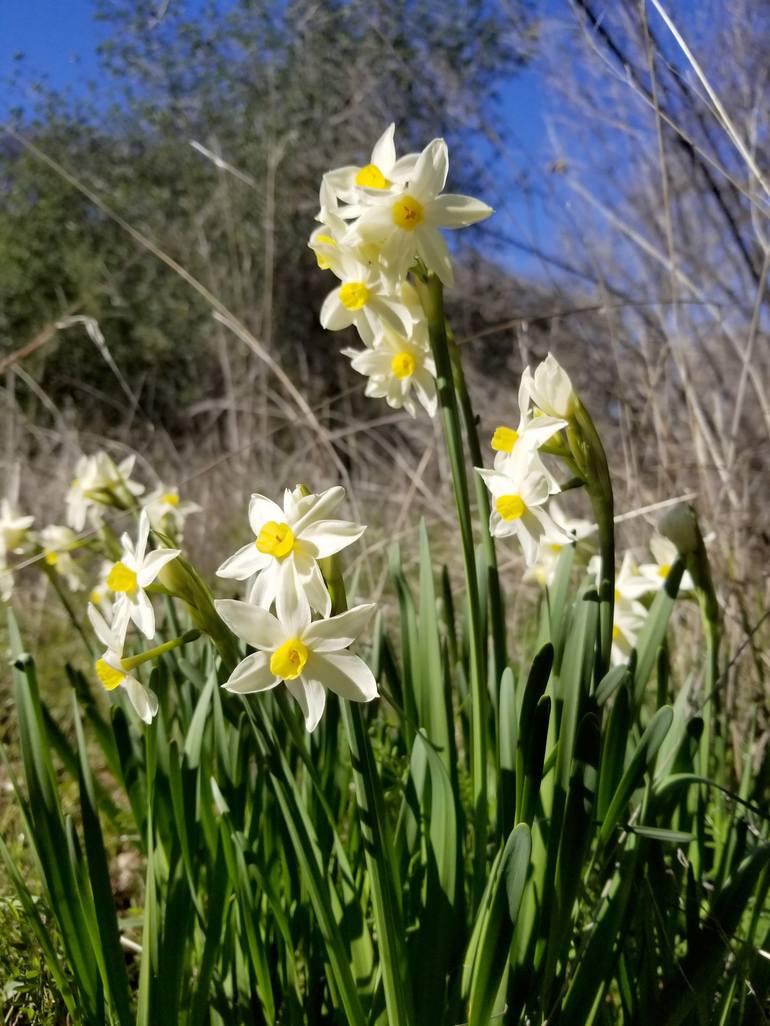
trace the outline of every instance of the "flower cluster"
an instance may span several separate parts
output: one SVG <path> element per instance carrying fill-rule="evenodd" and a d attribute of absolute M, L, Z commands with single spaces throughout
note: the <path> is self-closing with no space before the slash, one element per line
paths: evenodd
<path fill-rule="evenodd" d="M 133 623 L 146 640 L 155 637 L 155 612 L 147 589 L 154 585 L 161 569 L 180 554 L 179 548 L 169 548 L 164 538 L 181 536 L 186 516 L 200 508 L 193 503 L 181 501 L 177 488 L 158 484 L 148 495 L 144 485 L 132 478 L 136 459 L 133 455 L 117 463 L 105 451 L 79 456 L 65 499 L 65 524 L 48 524 L 38 532 L 32 531 L 33 517 L 20 514 L 7 498 L 0 505 L 0 600 L 11 601 L 15 569 L 8 556 L 26 556 L 41 566 L 55 585 L 76 593 L 87 589 L 88 557 L 101 556 L 100 566 L 89 592 L 88 617 L 105 650 L 95 665 L 96 675 L 107 691 L 123 686 L 139 716 L 148 723 L 157 710 L 157 700 L 129 670 L 152 657 L 155 650 L 135 656 L 125 655 L 129 625 Z M 105 511 L 136 511 L 142 502 L 136 542 L 126 533 L 118 540 L 105 518 Z M 161 534 L 158 548 L 149 549 L 151 527 Z"/>
<path fill-rule="evenodd" d="M 652 561 L 639 565 L 630 551 L 624 554 L 615 582 L 613 633 L 613 639 L 611 656 L 613 664 L 626 663 L 635 644 L 647 614 L 647 608 L 641 600 L 656 593 L 664 584 L 679 554 L 674 542 L 655 532 L 649 543 Z M 684 571 L 679 587 L 680 592 L 688 592 L 694 588 L 690 574 Z M 595 558 L 588 568 L 598 574 L 598 562 Z"/>
<path fill-rule="evenodd" d="M 493 500 L 489 524 L 490 533 L 495 537 L 516 536 L 521 544 L 527 566 L 532 569 L 546 553 L 576 539 L 571 530 L 550 513 L 548 507 L 551 496 L 561 491 L 560 485 L 543 461 L 540 451 L 566 428 L 574 400 L 574 392 L 568 376 L 550 354 L 532 375 L 528 367 L 524 371 L 518 393 L 519 419 L 516 427 L 501 425 L 495 431 L 490 444 L 495 452 L 494 469 L 477 468 Z"/>
<path fill-rule="evenodd" d="M 355 370 L 368 377 L 366 395 L 385 399 L 392 408 L 404 408 L 414 417 L 419 403 L 432 417 L 436 410 L 435 366 L 431 355 L 425 317 L 413 286 L 407 280 L 407 274 L 419 262 L 449 286 L 453 281 L 453 269 L 446 241 L 439 230 L 465 227 L 486 218 L 493 212 L 487 205 L 471 197 L 443 193 L 448 173 L 448 149 L 443 139 L 435 139 L 422 151 L 397 158 L 394 141 L 395 126 L 391 124 L 374 146 L 369 162 L 362 166 L 346 166 L 324 174 L 320 191 L 319 227 L 313 231 L 309 244 L 321 269 L 330 270 L 340 281 L 323 302 L 320 317 L 323 327 L 335 331 L 354 325 L 365 349 L 343 349 Z"/>
<path fill-rule="evenodd" d="M 224 562 L 217 571 L 219 576 L 247 582 L 247 601 L 216 600 L 216 611 L 235 634 L 256 650 L 239 663 L 224 686 L 233 693 L 244 694 L 269 690 L 283 682 L 302 710 L 308 731 L 314 731 L 324 711 L 326 689 L 352 701 L 367 702 L 377 697 L 376 683 L 369 667 L 357 656 L 345 651 L 366 627 L 376 607 L 368 603 L 331 617 L 332 602 L 318 561 L 334 556 L 362 536 L 364 526 L 330 517 L 344 500 L 344 489 L 338 486 L 317 494 L 308 494 L 302 487 L 284 492 L 283 508 L 260 493 L 251 495 L 248 520 L 254 538 Z"/>

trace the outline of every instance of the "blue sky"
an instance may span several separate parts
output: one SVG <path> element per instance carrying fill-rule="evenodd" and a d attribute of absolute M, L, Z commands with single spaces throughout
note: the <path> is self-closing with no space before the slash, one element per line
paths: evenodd
<path fill-rule="evenodd" d="M 24 53 L 30 81 L 43 74 L 54 88 L 78 88 L 84 79 L 95 75 L 98 69 L 96 50 L 101 38 L 98 26 L 94 20 L 92 0 L 0 0 L 0 79 L 5 79 L 15 65 L 15 54 Z M 11 96 L 4 84 L 0 109 L 4 114 L 9 105 L 24 99 L 23 94 Z"/>
<path fill-rule="evenodd" d="M 74 96 L 82 95 L 87 81 L 99 79 L 98 47 L 105 31 L 94 19 L 94 0 L 0 0 L 0 121 L 7 117 L 9 110 L 17 106 L 31 108 L 34 100 L 32 85 L 41 79 L 57 91 L 68 91 Z M 559 177 L 547 171 L 552 157 L 548 134 L 549 97 L 545 95 L 542 77 L 535 62 L 505 86 L 497 131 L 505 140 L 518 168 L 531 174 L 538 187 L 533 193 L 515 189 L 506 204 L 505 217 L 497 222 L 501 230 L 524 245 L 504 247 L 495 254 L 518 273 L 535 274 L 544 270 L 539 260 L 526 254 L 526 245 L 536 245 L 555 253 L 561 219 L 569 217 L 570 193 Z M 568 0 L 535 0 L 539 14 L 569 14 Z M 696 0 L 677 0 L 676 8 L 685 14 L 696 11 Z M 9 90 L 5 80 L 17 69 L 16 88 Z M 23 63 L 14 59 L 18 53 L 24 54 Z M 185 0 L 187 7 L 197 0 Z"/>

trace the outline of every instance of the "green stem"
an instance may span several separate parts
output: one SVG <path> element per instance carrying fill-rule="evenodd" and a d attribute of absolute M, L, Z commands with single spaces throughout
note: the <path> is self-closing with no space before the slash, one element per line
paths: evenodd
<path fill-rule="evenodd" d="M 43 560 L 41 564 L 45 573 L 62 604 L 73 626 L 82 639 L 87 650 L 90 659 L 93 660 L 94 652 L 93 646 L 91 640 L 84 630 L 58 578 L 57 572 Z"/>
<path fill-rule="evenodd" d="M 200 637 L 201 632 L 196 629 L 192 629 L 179 636 L 134 656 L 126 657 L 121 660 L 124 669 L 131 670 L 144 663 L 152 660 L 179 647 L 196 640 Z"/>
<path fill-rule="evenodd" d="M 567 430 L 567 436 L 576 466 L 585 483 L 597 523 L 601 561 L 601 573 L 599 587 L 600 619 L 599 658 L 597 662 L 597 680 L 609 670 L 612 641 L 615 595 L 615 560 L 614 501 L 611 479 L 606 454 L 593 422 L 585 407 L 578 400 L 576 410 Z"/>
<path fill-rule="evenodd" d="M 472 706 L 471 721 L 471 771 L 474 817 L 473 906 L 480 900 L 485 885 L 488 820 L 487 795 L 487 693 L 484 675 L 484 645 L 469 494 L 464 457 L 462 435 L 445 322 L 442 285 L 438 277 L 431 273 L 424 278 L 416 277 L 416 286 L 428 323 L 430 341 L 436 368 L 438 395 L 445 441 L 450 464 L 464 560 L 469 624 L 469 675 Z"/>
<path fill-rule="evenodd" d="M 494 660 L 494 676 L 496 687 L 499 687 L 500 679 L 507 664 L 504 602 L 500 584 L 494 540 L 489 530 L 482 530 L 482 547 L 486 566 Z M 447 325 L 447 335 L 453 370 L 455 390 L 458 397 L 471 461 L 474 467 L 482 467 L 484 462 L 478 432 L 476 416 L 474 412 L 463 368 L 459 348 L 450 329 Z M 489 493 L 479 474 L 474 474 L 475 495 L 480 520 L 484 525 L 488 524 L 490 515 Z"/>
<path fill-rule="evenodd" d="M 415 1022 L 413 1000 L 405 948 L 405 932 L 396 884 L 397 870 L 393 857 L 394 848 L 388 828 L 381 785 L 369 737 L 364 710 L 360 703 L 340 700 L 341 710 L 350 748 L 356 795 L 368 874 L 371 886 L 371 898 L 380 954 L 380 965 L 389 1026 L 412 1026 Z M 332 616 L 347 610 L 347 600 L 338 557 L 334 556 L 318 561 L 332 600 Z"/>

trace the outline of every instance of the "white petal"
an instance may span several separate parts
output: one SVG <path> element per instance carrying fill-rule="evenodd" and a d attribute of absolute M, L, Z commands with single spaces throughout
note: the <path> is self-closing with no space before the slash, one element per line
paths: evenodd
<path fill-rule="evenodd" d="M 412 383 L 415 393 L 421 404 L 430 416 L 434 417 L 437 411 L 438 401 L 435 380 L 429 373 L 424 371 L 413 374 Z"/>
<path fill-rule="evenodd" d="M 419 200 L 424 203 L 430 201 L 443 190 L 448 172 L 448 152 L 446 144 L 443 139 L 434 139 L 422 152 L 418 158 L 410 184 L 409 191 Z"/>
<path fill-rule="evenodd" d="M 255 493 L 250 496 L 248 517 L 250 526 L 256 538 L 265 524 L 269 522 L 285 523 L 284 511 L 275 502 L 261 494 Z"/>
<path fill-rule="evenodd" d="M 547 501 L 550 494 L 550 487 L 548 478 L 536 469 L 534 472 L 528 474 L 521 485 L 520 493 L 523 500 L 527 507 L 540 506 Z"/>
<path fill-rule="evenodd" d="M 372 151 L 371 162 L 373 164 L 385 173 L 392 167 L 396 159 L 396 153 L 394 139 L 395 124 L 391 123 L 376 143 Z"/>
<path fill-rule="evenodd" d="M 500 497 L 504 495 L 517 494 L 517 482 L 508 475 L 497 470 L 490 470 L 483 468 L 475 468 L 494 498 Z"/>
<path fill-rule="evenodd" d="M 287 557 L 280 568 L 276 598 L 276 613 L 287 638 L 301 637 L 311 619 L 309 603 L 295 569 L 293 557 Z"/>
<path fill-rule="evenodd" d="M 158 711 L 158 700 L 156 695 L 147 689 L 135 678 L 128 674 L 122 683 L 132 705 L 139 716 L 148 726 Z"/>
<path fill-rule="evenodd" d="M 121 651 L 124 644 L 129 622 L 131 619 L 131 603 L 127 595 L 121 593 L 114 601 L 112 613 L 112 621 L 110 629 L 114 638 L 120 639 L 121 643 L 118 647 Z"/>
<path fill-rule="evenodd" d="M 153 606 L 147 594 L 139 589 L 130 605 L 130 618 L 135 623 L 138 628 L 148 639 L 152 639 L 155 634 L 155 616 Z"/>
<path fill-rule="evenodd" d="M 246 580 L 254 574 L 266 568 L 273 558 L 268 554 L 259 552 L 253 541 L 240 549 L 233 555 L 223 562 L 216 572 L 217 576 L 238 580 Z"/>
<path fill-rule="evenodd" d="M 392 358 L 391 354 L 375 349 L 368 349 L 356 353 L 351 362 L 352 367 L 360 373 L 368 376 L 389 374 Z"/>
<path fill-rule="evenodd" d="M 468 226 L 490 216 L 493 212 L 492 208 L 480 201 L 468 196 L 452 194 L 446 194 L 437 197 L 429 206 L 426 212 L 426 223 L 439 227 L 454 229 Z"/>
<path fill-rule="evenodd" d="M 382 247 L 382 258 L 386 266 L 389 275 L 399 279 L 405 277 L 414 261 L 417 250 L 417 238 L 418 230 L 412 231 L 407 231 L 397 228 Z"/>
<path fill-rule="evenodd" d="M 113 650 L 122 651 L 128 620 L 123 616 L 118 624 L 119 631 L 115 629 L 115 623 L 110 627 L 104 617 L 93 604 L 89 603 L 87 609 L 87 614 L 99 641 L 108 648 Z"/>
<path fill-rule="evenodd" d="M 137 581 L 140 587 L 145 588 L 151 584 L 157 577 L 163 567 L 182 553 L 180 549 L 164 549 L 153 550 L 145 556 L 142 566 L 137 575 Z"/>
<path fill-rule="evenodd" d="M 279 683 L 279 679 L 270 671 L 270 653 L 259 651 L 249 655 L 236 666 L 230 677 L 223 687 L 231 692 L 239 694 L 247 694 L 271 689 Z"/>
<path fill-rule="evenodd" d="M 454 282 L 454 275 L 451 261 L 446 241 L 436 229 L 426 224 L 416 229 L 415 234 L 417 238 L 417 250 L 427 267 L 438 275 L 444 285 L 452 286 Z"/>
<path fill-rule="evenodd" d="M 308 573 L 302 576 L 302 587 L 312 608 L 323 617 L 329 617 L 331 610 L 331 599 L 322 574 L 315 560 L 311 560 L 311 566 Z"/>
<path fill-rule="evenodd" d="M 300 518 L 292 526 L 295 536 L 298 537 L 303 534 L 306 527 L 314 522 L 327 519 L 330 515 L 341 503 L 345 496 L 345 489 L 340 486 L 334 486 L 317 495 L 313 501 L 304 509 Z"/>
<path fill-rule="evenodd" d="M 316 681 L 325 688 L 351 701 L 363 702 L 370 701 L 377 697 L 377 685 L 371 670 L 359 657 L 347 652 L 323 654 L 312 652 L 303 670 L 303 679 Z"/>
<path fill-rule="evenodd" d="M 311 546 L 311 552 L 315 559 L 325 558 L 337 553 L 360 538 L 366 529 L 365 525 L 339 520 L 323 520 L 310 524 L 302 530 L 301 541 Z"/>
<path fill-rule="evenodd" d="M 326 698 L 324 689 L 315 681 L 305 681 L 303 677 L 285 682 L 290 693 L 299 704 L 304 716 L 306 729 L 311 732 L 316 728 L 324 711 Z"/>
<path fill-rule="evenodd" d="M 322 306 L 319 317 L 322 327 L 333 331 L 340 330 L 351 325 L 354 320 L 354 312 L 346 308 L 342 303 L 339 294 L 341 289 L 337 288 L 328 294 Z"/>
<path fill-rule="evenodd" d="M 408 310 L 403 304 L 376 296 L 368 302 L 367 309 L 374 315 L 376 331 L 376 317 L 381 319 L 396 332 L 408 334 L 412 325 L 412 318 Z"/>
<path fill-rule="evenodd" d="M 256 648 L 267 651 L 273 651 L 282 645 L 286 636 L 278 620 L 266 609 L 250 603 L 233 600 L 216 600 L 214 604 L 218 614 L 229 628 L 241 639 Z"/>
<path fill-rule="evenodd" d="M 395 230 L 391 209 L 391 199 L 386 203 L 374 204 L 363 210 L 361 214 L 342 238 L 341 243 L 343 247 L 360 244 L 361 242 L 382 245 Z"/>
<path fill-rule="evenodd" d="M 530 511 L 526 511 L 518 520 L 514 521 L 515 530 L 521 544 L 525 560 L 528 566 L 532 566 L 537 562 L 540 540 L 544 532 L 543 525 Z"/>
<path fill-rule="evenodd" d="M 313 622 L 306 630 L 302 639 L 313 652 L 335 652 L 346 648 L 355 641 L 367 626 L 376 608 L 374 603 L 360 605 L 330 618 Z"/>
<path fill-rule="evenodd" d="M 149 518 L 146 510 L 142 509 L 139 519 L 139 525 L 136 546 L 134 550 L 134 554 L 138 564 L 143 560 L 149 535 L 150 525 Z"/>
<path fill-rule="evenodd" d="M 249 590 L 248 601 L 265 609 L 269 609 L 275 600 L 280 574 L 280 564 L 274 557 L 270 557 L 270 564 L 257 574 Z"/>

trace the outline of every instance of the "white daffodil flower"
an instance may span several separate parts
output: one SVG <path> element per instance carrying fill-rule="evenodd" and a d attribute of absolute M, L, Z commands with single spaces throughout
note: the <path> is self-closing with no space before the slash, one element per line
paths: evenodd
<path fill-rule="evenodd" d="M 553 497 L 549 504 L 548 511 L 559 532 L 554 535 L 547 529 L 541 538 L 537 559 L 524 576 L 524 580 L 534 580 L 543 587 L 551 587 L 559 557 L 566 544 L 582 542 L 596 532 L 598 526 L 590 521 L 568 517 Z M 566 535 L 570 541 L 564 540 Z"/>
<path fill-rule="evenodd" d="M 249 603 L 230 600 L 215 601 L 217 611 L 229 628 L 240 638 L 258 650 L 238 664 L 224 687 L 238 695 L 270 690 L 282 681 L 302 709 L 308 732 L 315 729 L 324 710 L 327 689 L 350 701 L 367 702 L 377 697 L 377 686 L 372 672 L 362 659 L 345 650 L 363 632 L 375 609 L 374 604 L 361 605 L 336 616 L 311 622 L 310 608 L 303 591 L 279 592 L 276 603 L 276 617 L 264 608 Z"/>
<path fill-rule="evenodd" d="M 82 571 L 70 553 L 79 547 L 80 543 L 78 537 L 74 531 L 65 525 L 48 525 L 40 532 L 40 539 L 46 564 L 54 569 L 57 574 L 65 578 L 68 588 L 73 591 L 81 590 L 85 586 Z"/>
<path fill-rule="evenodd" d="M 417 325 L 417 332 L 413 331 L 410 338 L 386 328 L 381 331 L 372 348 L 361 350 L 343 349 L 342 354 L 350 358 L 353 369 L 369 378 L 365 388 L 366 397 L 385 398 L 389 406 L 396 409 L 404 408 L 412 417 L 416 416 L 418 402 L 432 418 L 437 410 L 436 371 L 434 361 L 426 344 L 420 341 L 421 328 Z"/>
<path fill-rule="evenodd" d="M 328 330 L 336 331 L 354 325 L 365 345 L 372 346 L 376 335 L 384 324 L 398 331 L 410 332 L 412 319 L 406 307 L 401 303 L 399 295 L 384 281 L 376 268 L 361 262 L 350 254 L 343 253 L 338 261 L 330 264 L 330 268 L 341 278 L 341 284 L 327 295 L 320 312 L 320 323 Z"/>
<path fill-rule="evenodd" d="M 452 285 L 454 277 L 447 245 L 438 228 L 454 229 L 468 226 L 486 218 L 493 212 L 489 206 L 471 197 L 442 193 L 448 173 L 448 151 L 444 139 L 434 139 L 420 154 L 409 180 L 400 191 L 361 189 L 360 212 L 344 237 L 342 243 L 354 245 L 363 241 L 379 246 L 389 275 L 396 280 L 403 278 L 418 256 L 428 269 L 434 271 L 445 285 Z"/>
<path fill-rule="evenodd" d="M 616 575 L 615 584 L 615 599 L 616 603 L 635 600 L 649 593 L 654 587 L 648 577 L 640 575 L 640 569 L 631 552 L 627 551 L 623 556 L 620 569 Z M 596 569 L 598 583 L 599 565 L 597 560 Z"/>
<path fill-rule="evenodd" d="M 525 382 L 522 378 L 518 392 L 519 422 L 516 428 L 503 425 L 497 427 L 491 440 L 491 447 L 496 453 L 494 461 L 495 468 L 505 473 L 505 464 L 510 458 L 514 450 L 527 449 L 531 454 L 531 466 L 539 468 L 549 481 L 551 493 L 556 494 L 561 490 L 558 483 L 537 454 L 537 450 L 558 432 L 567 426 L 567 421 L 543 414 L 533 415 L 531 408 L 531 397 Z"/>
<path fill-rule="evenodd" d="M 144 508 L 147 512 L 151 527 L 155 530 L 163 531 L 170 525 L 179 532 L 183 530 L 185 519 L 191 514 L 201 512 L 201 508 L 197 503 L 180 500 L 178 488 L 173 486 L 169 487 L 162 484 L 144 499 Z"/>
<path fill-rule="evenodd" d="M 533 375 L 528 367 L 523 371 L 522 382 L 532 400 L 542 413 L 548 416 L 561 419 L 569 418 L 574 412 L 577 399 L 570 378 L 550 352 L 544 361 L 537 366 Z"/>
<path fill-rule="evenodd" d="M 627 663 L 632 651 L 636 645 L 639 633 L 646 617 L 646 609 L 639 601 L 621 598 L 615 602 L 612 636 L 611 659 L 612 666 Z"/>
<path fill-rule="evenodd" d="M 279 596 L 302 590 L 312 608 L 324 616 L 329 616 L 331 601 L 317 561 L 335 554 L 361 537 L 366 526 L 328 518 L 344 499 L 345 490 L 337 486 L 318 494 L 303 495 L 299 489 L 284 491 L 283 509 L 270 499 L 260 494 L 252 494 L 249 506 L 249 522 L 256 539 L 242 547 L 217 569 L 217 576 L 243 581 L 256 575 L 248 594 L 249 601 L 268 610 Z"/>
<path fill-rule="evenodd" d="M 355 206 L 360 200 L 360 189 L 374 190 L 381 192 L 390 190 L 395 186 L 401 186 L 412 176 L 419 157 L 416 153 L 397 158 L 394 138 L 395 124 L 391 123 L 375 144 L 369 162 L 363 166 L 347 166 L 327 172 L 324 176 L 324 182 L 331 188 L 338 199 L 345 203 Z"/>
<path fill-rule="evenodd" d="M 544 507 L 550 496 L 550 483 L 546 475 L 532 463 L 532 453 L 524 448 L 514 449 L 505 465 L 504 471 L 476 468 L 494 499 L 494 504 L 490 515 L 489 530 L 493 537 L 517 536 L 522 546 L 525 561 L 530 568 L 537 562 L 540 543 L 545 534 L 564 543 L 570 540 L 569 536 L 559 528 Z"/>
<path fill-rule="evenodd" d="M 341 266 L 342 250 L 339 245 L 332 228 L 326 224 L 322 224 L 311 233 L 308 245 L 315 255 L 318 267 L 322 270 L 333 270 L 338 278 L 342 278 L 344 273 Z"/>
<path fill-rule="evenodd" d="M 124 661 L 123 654 L 127 621 L 120 625 L 110 627 L 105 619 L 95 606 L 89 603 L 88 612 L 89 619 L 100 642 L 105 646 L 105 650 L 95 664 L 95 670 L 98 678 L 107 692 L 123 686 L 133 707 L 139 716 L 146 724 L 150 724 L 158 709 L 158 700 L 155 694 L 144 687 L 138 679 L 131 674 Z"/>
<path fill-rule="evenodd" d="M 83 531 L 89 511 L 98 517 L 98 506 L 130 507 L 133 498 L 143 493 L 145 487 L 130 478 L 137 457 L 131 455 L 117 464 L 104 451 L 91 455 L 82 455 L 77 461 L 72 482 L 66 496 L 67 522 L 75 531 Z"/>
<path fill-rule="evenodd" d="M 648 591 L 657 591 L 667 578 L 673 564 L 679 557 L 679 552 L 675 544 L 667 538 L 657 533 L 650 539 L 650 549 L 654 558 L 654 563 L 641 564 L 638 569 L 640 577 L 649 582 Z M 694 588 L 690 572 L 684 571 L 679 588 L 680 592 L 690 591 Z"/>
<path fill-rule="evenodd" d="M 123 552 L 120 560 L 113 565 L 106 579 L 106 584 L 115 593 L 113 629 L 121 630 L 131 620 L 149 640 L 155 636 L 155 615 L 151 600 L 145 590 L 156 578 L 164 566 L 179 555 L 181 550 L 162 548 L 147 552 L 150 524 L 146 510 L 141 510 L 136 543 L 125 532 L 121 538 Z"/>
<path fill-rule="evenodd" d="M 4 498 L 0 504 L 0 553 L 17 553 L 22 550 L 28 539 L 29 529 L 34 521 L 34 516 L 21 516 L 15 509 L 8 498 Z"/>

